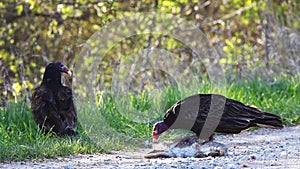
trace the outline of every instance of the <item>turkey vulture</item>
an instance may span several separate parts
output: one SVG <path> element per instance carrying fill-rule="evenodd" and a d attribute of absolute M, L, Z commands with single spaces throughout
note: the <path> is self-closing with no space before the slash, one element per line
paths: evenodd
<path fill-rule="evenodd" d="M 169 108 L 165 114 L 163 120 L 154 124 L 152 134 L 153 142 L 157 142 L 160 135 L 168 129 L 184 129 L 193 131 L 196 135 L 191 137 L 194 137 L 212 140 L 213 132 L 226 133 L 232 134 L 239 133 L 244 130 L 254 126 L 258 126 L 272 128 L 283 128 L 281 117 L 277 115 L 262 111 L 256 107 L 247 105 L 235 100 L 227 98 L 221 95 L 213 94 L 196 94 L 179 101 Z"/>
<path fill-rule="evenodd" d="M 58 136 L 71 135 L 77 135 L 77 113 L 73 102 L 72 89 L 68 87 L 62 85 L 61 80 L 61 72 L 71 75 L 71 72 L 66 66 L 59 62 L 50 63 L 46 68 L 41 85 L 36 88 L 35 89 L 31 99 L 31 108 L 33 115 L 35 121 L 43 131 L 45 134 L 51 131 Z"/>

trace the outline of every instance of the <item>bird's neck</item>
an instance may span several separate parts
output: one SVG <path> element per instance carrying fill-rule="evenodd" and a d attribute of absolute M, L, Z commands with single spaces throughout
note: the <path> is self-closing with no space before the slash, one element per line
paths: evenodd
<path fill-rule="evenodd" d="M 51 70 L 46 70 L 44 74 L 43 80 L 41 85 L 45 85 L 48 88 L 55 92 L 59 90 L 58 89 L 62 86 L 61 79 L 61 73 L 57 70 L 53 70 L 53 69 Z"/>

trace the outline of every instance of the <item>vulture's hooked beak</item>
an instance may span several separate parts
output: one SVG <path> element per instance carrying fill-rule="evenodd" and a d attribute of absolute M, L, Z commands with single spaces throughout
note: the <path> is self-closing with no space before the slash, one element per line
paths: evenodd
<path fill-rule="evenodd" d="M 153 143 L 158 143 L 158 142 L 159 134 L 158 136 L 157 132 L 154 131 L 152 134 Z"/>
<path fill-rule="evenodd" d="M 65 66 L 63 64 L 62 71 L 63 72 L 69 75 L 70 76 L 72 76 L 72 72 Z"/>
<path fill-rule="evenodd" d="M 67 74 L 70 76 L 72 76 L 72 72 L 69 70 L 67 70 Z"/>

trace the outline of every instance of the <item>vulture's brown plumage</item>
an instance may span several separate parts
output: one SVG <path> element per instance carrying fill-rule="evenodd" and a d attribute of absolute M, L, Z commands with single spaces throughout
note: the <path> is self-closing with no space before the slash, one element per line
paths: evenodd
<path fill-rule="evenodd" d="M 43 131 L 45 133 L 52 132 L 59 136 L 70 135 L 77 135 L 77 113 L 73 102 L 72 89 L 68 87 L 62 85 L 61 80 L 61 72 L 66 73 L 72 75 L 68 68 L 58 61 L 54 63 L 50 63 L 46 68 L 41 85 L 36 88 L 35 89 L 31 99 L 31 108 L 33 115 L 35 121 Z"/>
<path fill-rule="evenodd" d="M 167 111 L 162 121 L 154 123 L 152 137 L 154 142 L 156 142 L 162 133 L 169 129 L 184 129 L 193 131 L 197 137 L 204 139 L 212 138 L 213 132 L 226 133 L 232 133 L 230 134 L 238 133 L 253 126 L 257 126 L 273 128 L 283 128 L 282 121 L 280 116 L 266 112 L 264 112 L 253 106 L 246 105 L 238 101 L 223 97 L 225 96 L 214 94 L 197 94 L 179 101 L 170 108 Z"/>

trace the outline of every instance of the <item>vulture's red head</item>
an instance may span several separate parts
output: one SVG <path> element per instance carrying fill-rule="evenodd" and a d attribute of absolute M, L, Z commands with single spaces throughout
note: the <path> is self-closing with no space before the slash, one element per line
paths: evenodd
<path fill-rule="evenodd" d="M 162 121 L 159 122 L 155 123 L 153 127 L 153 128 L 152 136 L 153 142 L 157 143 L 158 141 L 158 139 L 160 135 L 161 134 L 170 128 Z"/>
<path fill-rule="evenodd" d="M 61 73 L 65 73 L 71 76 L 72 74 L 70 70 L 63 64 L 60 62 L 55 62 L 47 65 L 43 78 L 42 83 L 42 85 L 45 85 L 54 90 L 58 89 L 56 88 L 62 85 L 61 82 Z"/>
<path fill-rule="evenodd" d="M 53 64 L 59 71 L 70 75 L 71 77 L 72 73 L 65 65 L 60 62 L 56 62 L 54 63 L 50 63 L 49 65 Z"/>

